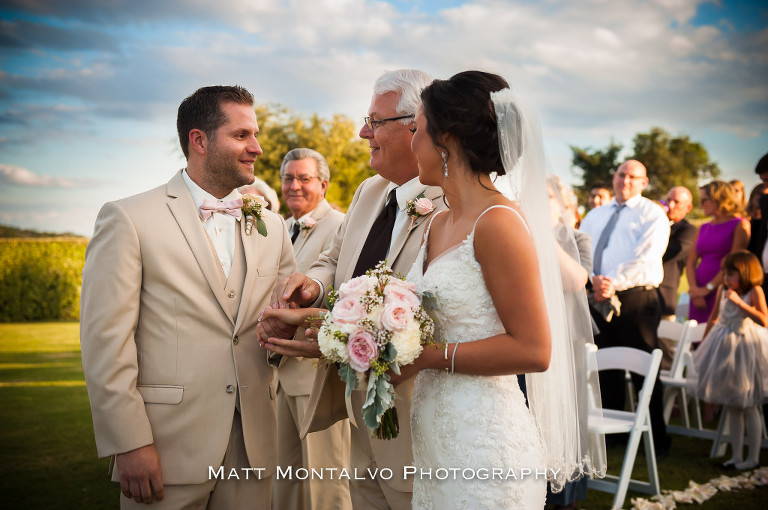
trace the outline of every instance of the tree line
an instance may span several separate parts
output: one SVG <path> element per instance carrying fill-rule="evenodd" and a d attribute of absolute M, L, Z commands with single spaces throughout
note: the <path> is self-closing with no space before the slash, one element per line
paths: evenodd
<path fill-rule="evenodd" d="M 261 131 L 259 137 L 260 142 L 267 150 L 255 161 L 254 173 L 279 193 L 281 187 L 279 171 L 283 156 L 292 148 L 309 147 L 322 153 L 328 161 L 332 176 L 327 195 L 328 200 L 344 209 L 348 208 L 358 184 L 375 173 L 369 168 L 369 150 L 367 142 L 357 137 L 361 124 L 339 113 L 328 119 L 315 114 L 304 116 L 280 104 L 262 104 L 255 108 Z M 570 146 L 572 153 L 572 165 L 581 183 L 573 186 L 580 204 L 586 204 L 591 186 L 600 183 L 611 184 L 612 174 L 625 159 L 637 159 L 645 164 L 650 184 L 643 194 L 652 200 L 663 198 L 671 187 L 681 185 L 693 191 L 695 206 L 699 205 L 696 191 L 700 183 L 719 177 L 721 172 L 717 164 L 710 160 L 708 153 L 702 144 L 692 140 L 686 135 L 672 135 L 661 127 L 652 127 L 648 133 L 639 133 L 634 137 L 631 155 L 623 155 L 623 146 L 612 141 L 605 148 L 597 148 Z M 283 212 L 288 213 L 283 204 Z"/>

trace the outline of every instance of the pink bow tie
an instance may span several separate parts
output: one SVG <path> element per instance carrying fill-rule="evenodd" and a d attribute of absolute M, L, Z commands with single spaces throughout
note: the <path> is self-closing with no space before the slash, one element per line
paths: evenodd
<path fill-rule="evenodd" d="M 241 209 L 243 205 L 242 199 L 233 200 L 224 202 L 220 201 L 214 201 L 209 199 L 205 199 L 202 205 L 199 209 L 200 215 L 203 221 L 207 220 L 210 217 L 216 212 L 231 215 L 237 219 L 241 219 Z"/>

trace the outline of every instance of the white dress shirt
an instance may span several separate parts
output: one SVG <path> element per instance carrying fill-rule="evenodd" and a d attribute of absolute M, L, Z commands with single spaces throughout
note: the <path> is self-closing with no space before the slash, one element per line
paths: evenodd
<path fill-rule="evenodd" d="M 290 234 L 294 224 L 299 223 L 306 219 L 310 217 L 312 213 L 316 210 L 316 208 L 297 219 L 292 216 L 292 215 L 285 219 L 286 227 Z"/>
<path fill-rule="evenodd" d="M 203 226 L 211 241 L 217 254 L 225 276 L 229 276 L 234 253 L 237 225 L 239 220 L 228 214 L 214 213 L 205 221 L 201 220 Z M 198 186 L 189 176 L 186 169 L 181 174 L 188 188 L 199 214 L 199 208 L 206 199 L 218 202 L 238 200 L 242 195 L 235 189 L 222 199 L 218 199 Z"/>
<path fill-rule="evenodd" d="M 617 292 L 639 286 L 648 286 L 657 287 L 663 279 L 663 271 L 662 258 L 668 244 L 670 233 L 669 221 L 662 208 L 650 200 L 638 195 L 625 202 L 626 207 L 622 210 L 602 256 L 602 275 L 610 278 Z M 580 230 L 590 234 L 596 245 L 604 228 L 613 214 L 617 205 L 614 197 L 608 204 L 594 209 L 587 214 L 580 226 Z"/>

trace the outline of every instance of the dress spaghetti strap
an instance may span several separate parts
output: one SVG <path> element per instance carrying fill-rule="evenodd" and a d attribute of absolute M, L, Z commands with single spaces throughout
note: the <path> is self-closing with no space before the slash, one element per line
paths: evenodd
<path fill-rule="evenodd" d="M 472 232 L 473 233 L 478 222 L 483 215 L 490 210 L 496 208 L 503 208 L 508 209 L 515 213 L 519 217 L 526 229 L 530 236 L 531 233 L 526 221 L 520 213 L 515 209 L 506 205 L 498 204 L 489 207 L 480 214 L 473 225 Z"/>
<path fill-rule="evenodd" d="M 444 211 L 441 210 L 434 213 L 430 219 L 427 226 L 424 236 L 424 240 L 425 242 L 428 238 L 431 227 L 432 222 L 437 215 Z"/>

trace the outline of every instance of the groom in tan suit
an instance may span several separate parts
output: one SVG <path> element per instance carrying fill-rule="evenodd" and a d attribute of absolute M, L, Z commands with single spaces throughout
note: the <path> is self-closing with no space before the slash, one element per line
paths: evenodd
<path fill-rule="evenodd" d="M 432 214 L 411 219 L 405 210 L 408 202 L 422 196 L 431 200 L 437 210 L 445 208 L 440 187 L 425 187 L 419 183 L 417 162 L 410 148 L 411 135 L 409 124 L 420 102 L 420 91 L 433 80 L 423 72 L 414 70 L 399 70 L 386 73 L 377 80 L 365 125 L 361 128 L 360 137 L 368 140 L 371 151 L 371 167 L 379 174 L 364 181 L 357 190 L 340 229 L 329 248 L 309 270 L 306 275 L 296 274 L 278 284 L 273 300 L 282 306 L 289 300 L 303 306 L 322 303 L 331 285 L 337 290 L 342 283 L 374 267 L 377 262 L 384 259 L 397 272 L 405 275 L 410 269 L 419 249 L 423 233 Z M 357 509 L 406 509 L 411 507 L 412 479 L 403 479 L 403 467 L 413 464 L 409 418 L 413 381 L 408 381 L 396 387 L 396 405 L 400 429 L 399 436 L 392 440 L 373 439 L 362 418 L 363 390 L 355 391 L 348 402 L 345 398 L 345 386 L 339 377 L 336 367 L 332 365 L 319 371 L 308 404 L 303 432 L 321 430 L 349 416 L 356 426 L 352 428 L 351 466 L 363 480 L 351 479 L 350 485 L 353 507 Z M 320 355 L 316 343 L 270 338 L 266 346 L 279 354 L 310 357 Z M 376 239 L 384 239 L 386 246 L 382 255 L 370 258 L 367 245 L 376 244 Z M 368 470 L 390 468 L 394 475 L 390 480 L 368 476 Z M 265 335 L 279 332 L 284 326 L 267 323 L 260 328 Z M 382 227 L 388 209 L 395 226 Z"/>
<path fill-rule="evenodd" d="M 302 440 L 300 430 L 317 371 L 315 359 L 285 357 L 279 367 L 276 405 L 278 413 L 278 465 L 284 469 L 290 465 L 295 469 L 302 468 L 349 467 L 350 429 L 348 420 L 339 421 L 327 429 L 308 434 Z M 323 155 L 309 148 L 296 148 L 285 154 L 280 170 L 282 198 L 292 213 L 285 223 L 291 235 L 298 271 L 305 272 L 329 246 L 344 217 L 343 213 L 332 208 L 324 197 L 330 180 L 330 169 Z M 311 510 L 351 510 L 348 480 L 344 479 L 277 479 L 274 488 L 274 506 L 278 509 Z"/>
<path fill-rule="evenodd" d="M 276 462 L 276 419 L 273 371 L 256 337 L 257 317 L 268 303 L 274 284 L 296 270 L 293 252 L 282 218 L 262 208 L 261 216 L 268 235 L 260 235 L 255 226 L 247 231 L 237 187 L 253 181 L 253 162 L 263 152 L 256 139 L 259 130 L 250 92 L 240 87 L 218 86 L 199 89 L 180 104 L 177 121 L 178 133 L 188 166 L 162 187 L 105 205 L 99 213 L 94 234 L 87 248 L 81 300 L 81 349 L 99 456 L 113 456 L 113 480 L 121 482 L 121 508 L 142 508 L 148 503 L 157 508 L 233 509 L 246 508 L 269 509 Z"/>

